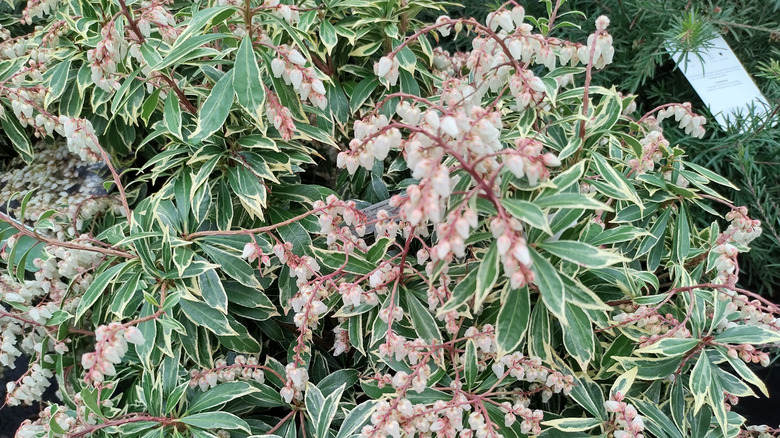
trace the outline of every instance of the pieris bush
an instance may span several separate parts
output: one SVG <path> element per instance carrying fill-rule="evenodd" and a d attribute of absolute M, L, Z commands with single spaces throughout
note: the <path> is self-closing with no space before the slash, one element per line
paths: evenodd
<path fill-rule="evenodd" d="M 607 16 L 589 22 L 549 1 L 547 17 L 527 17 L 521 4 L 507 2 L 482 21 L 441 16 L 432 23 L 418 21 L 418 12 L 448 6 L 436 1 L 333 0 L 324 2 L 36 0 L 2 6 L 0 55 L 0 104 L 4 133 L 22 161 L 35 162 L 34 137 L 51 149 L 60 138 L 77 159 L 107 166 L 109 195 L 79 200 L 100 206 L 84 209 L 63 205 L 27 212 L 37 191 L 13 195 L 3 214 L 0 333 L 0 363 L 10 368 L 23 353 L 31 359 L 24 377 L 7 385 L 6 405 L 38 403 L 49 384 L 57 385 L 57 398 L 45 402 L 39 417 L 21 424 L 18 437 L 382 437 L 386 436 L 487 437 L 559 436 L 664 437 L 766 436 L 777 432 L 767 426 L 749 427 L 729 406 L 766 389 L 752 367 L 768 365 L 780 337 L 779 306 L 737 286 L 739 255 L 761 231 L 760 223 L 716 192 L 730 181 L 687 160 L 684 151 L 664 138 L 663 126 L 678 125 L 696 138 L 705 134 L 706 122 L 686 104 L 671 103 L 639 115 L 632 97 L 591 83 L 592 76 L 610 64 L 614 54 Z M 731 211 L 704 228 L 690 218 L 719 202 Z M 468 53 L 446 53 L 436 42 L 464 34 L 472 40 Z M 586 41 L 568 41 L 555 36 L 568 26 L 582 26 L 591 32 Z"/>

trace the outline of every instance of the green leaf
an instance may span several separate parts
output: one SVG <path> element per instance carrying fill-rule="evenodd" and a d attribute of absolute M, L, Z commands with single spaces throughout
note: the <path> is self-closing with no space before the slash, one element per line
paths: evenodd
<path fill-rule="evenodd" d="M 710 361 L 705 353 L 700 354 L 698 359 L 690 374 L 690 390 L 694 397 L 694 414 L 698 413 L 701 407 L 704 405 L 707 393 L 711 382 L 713 371 Z"/>
<path fill-rule="evenodd" d="M 587 313 L 581 308 L 570 303 L 566 303 L 566 317 L 567 325 L 563 326 L 563 339 L 565 348 L 577 361 L 583 370 L 586 370 L 589 363 L 593 358 L 595 353 L 595 343 L 593 330 L 591 321 Z"/>
<path fill-rule="evenodd" d="M 211 269 L 198 276 L 198 281 L 201 293 L 205 302 L 215 309 L 223 313 L 227 313 L 227 305 L 228 301 L 226 292 L 217 274 L 215 269 Z"/>
<path fill-rule="evenodd" d="M 203 412 L 179 418 L 178 422 L 204 429 L 238 429 L 251 434 L 249 426 L 244 420 L 231 413 L 225 412 Z"/>
<path fill-rule="evenodd" d="M 681 206 L 678 211 L 675 229 L 675 236 L 673 248 L 673 257 L 677 262 L 682 263 L 686 258 L 690 250 L 690 243 L 691 239 L 690 232 L 686 210 L 685 206 Z"/>
<path fill-rule="evenodd" d="M 533 201 L 540 208 L 556 208 L 579 209 L 601 210 L 609 212 L 614 211 L 610 206 L 591 197 L 576 193 L 559 193 L 548 196 L 540 197 Z"/>
<path fill-rule="evenodd" d="M 46 98 L 48 102 L 56 101 L 62 94 L 65 90 L 68 82 L 67 82 L 69 75 L 71 64 L 73 58 L 69 57 L 59 63 L 50 70 L 49 81 L 49 88 L 50 94 L 47 93 Z"/>
<path fill-rule="evenodd" d="M 14 148 L 24 162 L 28 164 L 32 163 L 34 156 L 34 154 L 30 137 L 25 131 L 18 121 L 11 115 L 6 113 L 1 119 L 3 130 L 10 140 Z"/>
<path fill-rule="evenodd" d="M 638 369 L 639 368 L 635 367 L 630 370 L 622 374 L 616 379 L 611 388 L 610 393 L 610 398 L 615 397 L 618 393 L 623 396 L 627 395 L 638 373 Z"/>
<path fill-rule="evenodd" d="M 337 43 L 338 39 L 334 26 L 327 20 L 323 20 L 320 24 L 319 32 L 320 38 L 325 46 L 329 55 L 330 55 L 333 49 Z"/>
<path fill-rule="evenodd" d="M 246 382 L 237 381 L 221 383 L 203 393 L 197 393 L 193 400 L 188 407 L 188 413 L 196 413 L 211 409 L 216 407 L 218 409 L 226 403 L 242 396 L 259 391 L 258 389 Z"/>
<path fill-rule="evenodd" d="M 715 341 L 726 344 L 746 344 L 759 345 L 780 342 L 780 333 L 757 326 L 753 325 L 741 325 L 727 328 L 715 337 Z"/>
<path fill-rule="evenodd" d="M 74 319 L 79 320 L 84 314 L 100 297 L 113 279 L 126 268 L 130 266 L 130 260 L 113 266 L 100 273 L 93 281 L 82 297 L 77 308 Z"/>
<path fill-rule="evenodd" d="M 498 346 L 499 356 L 506 354 L 510 354 L 516 350 L 522 341 L 528 326 L 531 308 L 530 303 L 530 296 L 527 286 L 520 289 L 513 289 L 507 288 L 502 295 L 501 304 L 496 323 L 496 341 Z"/>
<path fill-rule="evenodd" d="M 601 249 L 586 243 L 574 241 L 547 241 L 538 243 L 537 246 L 562 259 L 590 268 L 603 268 L 618 263 L 626 263 L 631 261 L 617 253 Z"/>
<path fill-rule="evenodd" d="M 434 340 L 441 340 L 441 336 L 436 321 L 427 309 L 425 309 L 418 299 L 413 294 L 409 293 L 406 296 L 412 323 L 417 334 L 421 338 L 430 343 Z"/>
<path fill-rule="evenodd" d="M 536 205 L 530 202 L 517 199 L 502 199 L 501 203 L 506 210 L 516 218 L 536 228 L 543 230 L 549 235 L 553 235 L 553 234 L 548 223 L 547 215 Z"/>
<path fill-rule="evenodd" d="M 180 139 L 182 138 L 181 126 L 182 120 L 181 108 L 176 93 L 170 92 L 167 96 L 164 103 L 164 110 L 163 119 L 166 126 L 170 132 Z"/>
<path fill-rule="evenodd" d="M 564 432 L 579 432 L 589 430 L 602 424 L 601 420 L 593 418 L 561 418 L 559 419 L 545 421 L 541 423 L 542 425 L 549 426 Z"/>
<path fill-rule="evenodd" d="M 259 283 L 254 274 L 256 270 L 250 266 L 247 262 L 238 256 L 211 245 L 203 243 L 198 244 L 213 262 L 221 267 L 224 273 L 245 286 L 256 289 L 260 287 Z"/>
<path fill-rule="evenodd" d="M 258 61 L 253 48 L 252 42 L 249 36 L 245 36 L 242 41 L 237 52 L 233 73 L 234 77 L 233 86 L 239 104 L 260 127 L 264 126 L 264 116 L 263 107 L 265 100 L 265 88 L 262 82 Z"/>
<path fill-rule="evenodd" d="M 356 434 L 369 420 L 373 412 L 377 402 L 373 400 L 368 400 L 358 405 L 349 412 L 342 423 L 336 438 L 347 438 Z"/>
<path fill-rule="evenodd" d="M 369 97 L 379 85 L 379 80 L 374 77 L 368 77 L 370 78 L 363 79 L 354 89 L 351 94 L 349 103 L 350 109 L 353 113 L 357 111 Z"/>
<path fill-rule="evenodd" d="M 665 356 L 680 356 L 697 347 L 701 341 L 697 338 L 664 338 L 656 342 L 635 351 L 638 353 L 648 354 L 653 353 Z"/>
<path fill-rule="evenodd" d="M 400 67 L 412 74 L 414 73 L 417 60 L 416 55 L 412 51 L 408 45 L 397 52 L 396 56 L 399 62 Z"/>
<path fill-rule="evenodd" d="M 498 279 L 500 271 L 500 260 L 498 252 L 497 243 L 494 241 L 489 247 L 480 263 L 478 270 L 476 290 L 473 308 L 480 309 L 484 301 L 492 291 Z"/>
<path fill-rule="evenodd" d="M 596 167 L 596 172 L 601 178 L 599 181 L 612 188 L 607 195 L 616 199 L 627 200 L 637 205 L 640 209 L 644 209 L 644 204 L 639 198 L 634 188 L 626 178 L 626 177 L 610 166 L 604 157 L 597 152 L 593 151 L 591 156 Z"/>
<path fill-rule="evenodd" d="M 178 303 L 181 309 L 190 321 L 197 325 L 205 328 L 217 335 L 224 336 L 237 336 L 238 334 L 230 325 L 225 315 L 221 312 L 200 301 L 183 299 Z"/>
<path fill-rule="evenodd" d="M 338 405 L 345 388 L 345 383 L 331 393 L 325 398 L 316 420 L 316 425 L 317 437 L 324 437 L 328 436 L 328 430 L 338 408 Z"/>
<path fill-rule="evenodd" d="M 266 191 L 265 187 L 251 171 L 242 166 L 235 166 L 228 169 L 228 182 L 243 206 L 251 216 L 263 219 L 263 210 L 266 206 Z"/>
<path fill-rule="evenodd" d="M 198 143 L 209 137 L 223 126 L 229 114 L 233 101 L 234 94 L 233 83 L 233 69 L 222 77 L 214 86 L 199 112 L 197 127 L 190 137 L 189 141 L 194 144 Z"/>
<path fill-rule="evenodd" d="M 323 394 L 330 394 L 337 390 L 341 386 L 351 387 L 356 384 L 359 378 L 359 374 L 357 370 L 353 369 L 340 369 L 324 377 L 321 381 L 316 384 Z"/>
<path fill-rule="evenodd" d="M 159 71 L 185 60 L 188 56 L 191 57 L 192 53 L 197 53 L 197 50 L 207 44 L 216 40 L 224 38 L 225 35 L 218 33 L 212 34 L 200 35 L 186 40 L 182 40 L 182 33 L 179 37 L 169 53 L 155 65 L 151 67 L 153 71 Z M 183 41 L 180 45 L 178 41 Z"/>
<path fill-rule="evenodd" d="M 464 362 L 464 373 L 466 381 L 466 389 L 470 390 L 473 389 L 479 372 L 478 365 L 477 349 L 476 342 L 472 339 L 467 340 Z"/>
<path fill-rule="evenodd" d="M 557 271 L 547 259 L 538 253 L 533 248 L 529 248 L 533 264 L 532 268 L 535 275 L 535 282 L 544 303 L 548 310 L 566 326 L 568 323 L 565 317 L 565 290 L 564 285 Z"/>

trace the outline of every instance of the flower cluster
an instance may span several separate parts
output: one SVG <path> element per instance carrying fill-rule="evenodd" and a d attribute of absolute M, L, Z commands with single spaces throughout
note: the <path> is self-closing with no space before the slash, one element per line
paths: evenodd
<path fill-rule="evenodd" d="M 48 15 L 55 11 L 59 4 L 59 0 L 29 0 L 22 12 L 22 20 L 29 25 L 32 24 L 33 19 L 38 18 L 42 18 L 46 15 Z"/>
<path fill-rule="evenodd" d="M 219 359 L 214 362 L 215 367 L 211 369 L 192 369 L 190 372 L 190 387 L 197 387 L 204 391 L 215 386 L 219 383 L 233 381 L 240 379 L 252 380 L 262 384 L 265 380 L 264 367 L 260 365 L 257 357 L 254 356 L 236 355 L 231 365 L 226 359 Z"/>
<path fill-rule="evenodd" d="M 59 118 L 59 123 L 56 128 L 58 133 L 66 138 L 69 150 L 78 156 L 82 161 L 93 162 L 97 162 L 101 160 L 100 151 L 100 147 L 97 141 L 97 135 L 91 122 L 86 119 L 76 118 L 72 118 L 62 114 Z"/>
<path fill-rule="evenodd" d="M 293 117 L 289 109 L 281 104 L 276 93 L 269 90 L 267 91 L 266 114 L 268 119 L 284 140 L 288 140 L 292 139 L 296 129 Z"/>
<path fill-rule="evenodd" d="M 770 358 L 768 353 L 756 349 L 753 345 L 747 344 L 742 344 L 735 346 L 729 346 L 727 349 L 729 356 L 735 359 L 738 358 L 747 363 L 759 364 L 764 367 L 767 367 L 770 363 Z"/>
<path fill-rule="evenodd" d="M 505 413 L 504 424 L 507 427 L 511 427 L 520 417 L 521 421 L 520 433 L 537 435 L 542 432 L 540 423 L 544 416 L 544 412 L 538 409 L 534 410 L 529 408 L 530 400 L 525 397 L 518 397 L 514 403 L 504 402 L 501 405 L 501 410 Z"/>
<path fill-rule="evenodd" d="M 123 357 L 128 349 L 128 343 L 141 346 L 145 341 L 138 327 L 132 326 L 125 326 L 117 322 L 113 322 L 106 325 L 100 325 L 95 331 L 95 351 L 83 354 L 81 358 L 81 364 L 87 372 L 83 380 L 89 384 L 102 383 L 105 377 L 115 375 L 116 371 L 114 365 L 121 363 Z"/>
<path fill-rule="evenodd" d="M 354 123 L 354 133 L 355 137 L 350 143 L 350 150 L 339 152 L 337 159 L 337 167 L 346 168 L 350 174 L 354 174 L 360 166 L 370 171 L 374 164 L 374 160 L 384 160 L 388 155 L 391 149 L 398 149 L 401 145 L 401 133 L 397 128 L 389 127 L 389 121 L 385 115 L 373 116 L 366 120 L 359 120 Z M 397 107 L 408 117 L 415 112 L 410 106 L 402 103 Z M 416 119 L 419 121 L 419 114 Z"/>
<path fill-rule="evenodd" d="M 543 145 L 539 141 L 527 138 L 518 138 L 515 142 L 516 149 L 506 156 L 504 163 L 513 174 L 519 179 L 525 177 L 530 186 L 536 186 L 540 181 L 543 182 L 549 179 L 550 173 L 547 167 L 557 167 L 561 165 L 560 160 L 551 152 L 542 153 L 543 149 Z"/>
<path fill-rule="evenodd" d="M 633 304 L 623 304 L 618 307 L 623 313 L 615 315 L 613 319 L 619 326 L 635 326 L 651 336 L 643 335 L 639 337 L 640 346 L 646 346 L 652 344 L 665 337 L 686 338 L 690 338 L 693 334 L 671 314 L 662 315 L 657 308 L 653 308 L 643 305 L 637 306 Z"/>
<path fill-rule="evenodd" d="M 113 20 L 101 29 L 101 39 L 95 48 L 87 51 L 87 59 L 90 63 L 93 83 L 106 92 L 112 92 L 120 87 L 120 83 L 114 75 L 117 73 L 117 65 L 123 63 L 127 56 L 129 43 L 119 32 L 116 27 L 116 23 Z"/>
<path fill-rule="evenodd" d="M 285 402 L 290 403 L 294 400 L 301 400 L 309 378 L 307 368 L 298 366 L 294 363 L 288 363 L 285 369 L 287 380 L 286 378 L 285 386 L 281 388 L 280 393 Z"/>
<path fill-rule="evenodd" d="M 374 64 L 374 73 L 388 88 L 397 84 L 400 72 L 400 63 L 396 56 L 387 55 L 381 58 L 378 62 Z"/>
<path fill-rule="evenodd" d="M 8 382 L 6 385 L 6 403 L 11 406 L 16 406 L 22 404 L 31 405 L 36 401 L 41 400 L 44 392 L 50 385 L 49 379 L 53 377 L 52 372 L 48 369 L 43 368 L 40 363 L 35 363 L 30 368 L 26 374 L 18 382 Z"/>
<path fill-rule="evenodd" d="M 640 144 L 642 148 L 642 154 L 637 158 L 633 158 L 628 161 L 628 165 L 634 175 L 638 176 L 654 170 L 656 165 L 668 154 L 669 143 L 660 131 L 649 131 L 645 137 L 640 140 Z"/>
<path fill-rule="evenodd" d="M 295 48 L 291 48 L 286 45 L 282 45 L 277 48 L 278 57 L 274 58 L 271 64 L 272 74 L 277 78 L 281 77 L 287 85 L 291 85 L 300 95 L 301 100 L 308 101 L 315 106 L 324 110 L 327 106 L 326 90 L 323 82 L 318 78 L 317 73 L 313 67 L 304 67 L 307 62 L 306 58 Z"/>
<path fill-rule="evenodd" d="M 610 399 L 604 403 L 605 410 L 609 413 L 614 415 L 613 420 L 615 429 L 612 434 L 616 438 L 644 438 L 643 432 L 645 428 L 644 422 L 634 406 L 623 401 L 624 397 L 620 392 L 616 392 Z"/>
<path fill-rule="evenodd" d="M 606 30 L 610 22 L 606 16 L 599 16 L 596 21 L 596 31 L 588 37 L 587 45 L 578 48 L 577 55 L 583 64 L 587 64 L 592 57 L 592 64 L 594 68 L 601 69 L 612 62 L 614 54 L 614 48 L 612 45 L 612 36 Z"/>
<path fill-rule="evenodd" d="M 656 116 L 658 124 L 667 118 L 674 117 L 675 121 L 679 122 L 679 127 L 685 131 L 685 133 L 697 138 L 703 138 L 705 131 L 703 125 L 707 123 L 704 117 L 693 112 L 689 102 L 671 105 L 659 111 Z"/>

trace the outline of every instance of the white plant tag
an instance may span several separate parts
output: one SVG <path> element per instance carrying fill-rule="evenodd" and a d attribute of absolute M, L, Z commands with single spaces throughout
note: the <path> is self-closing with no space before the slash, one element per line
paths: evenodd
<path fill-rule="evenodd" d="M 713 46 L 701 54 L 701 59 L 694 54 L 688 56 L 685 62 L 678 66 L 684 74 L 702 100 L 708 107 L 721 127 L 727 128 L 727 119 L 738 113 L 747 114 L 750 107 L 755 106 L 755 115 L 763 115 L 770 111 L 769 104 L 721 35 L 709 41 Z M 680 52 L 669 52 L 676 63 L 680 58 Z"/>

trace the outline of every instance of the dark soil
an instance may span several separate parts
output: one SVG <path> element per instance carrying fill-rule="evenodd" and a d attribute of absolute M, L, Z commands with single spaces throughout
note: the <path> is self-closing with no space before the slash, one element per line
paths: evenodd
<path fill-rule="evenodd" d="M 35 419 L 42 408 L 38 404 L 31 406 L 5 406 L 0 409 L 0 438 L 10 438 L 14 436 L 17 429 L 22 422 L 26 419 Z M 23 356 L 17 359 L 15 369 L 11 369 L 5 368 L 0 379 L 0 406 L 5 401 L 6 391 L 6 383 L 10 381 L 15 381 L 26 371 L 29 358 Z M 54 399 L 54 392 L 56 388 L 52 387 L 43 395 L 46 399 L 50 400 Z"/>

